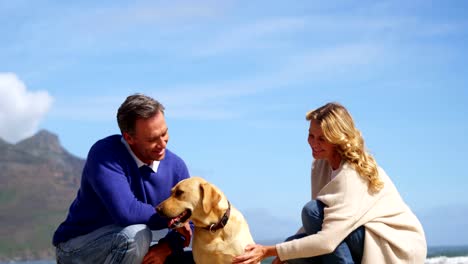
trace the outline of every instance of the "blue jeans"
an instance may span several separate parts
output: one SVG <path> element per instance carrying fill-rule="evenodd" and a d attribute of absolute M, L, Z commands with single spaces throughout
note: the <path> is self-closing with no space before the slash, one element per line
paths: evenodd
<path fill-rule="evenodd" d="M 292 264 L 346 264 L 361 263 L 364 247 L 364 226 L 361 226 L 349 234 L 338 246 L 335 251 L 329 254 L 307 258 L 293 259 L 287 260 L 287 263 Z M 305 233 L 297 234 L 285 239 L 288 241 L 304 237 L 310 235 L 315 234 L 321 230 L 324 216 L 324 209 L 325 205 L 320 201 L 316 200 L 312 200 L 305 205 L 302 211 L 302 221 Z"/>
<path fill-rule="evenodd" d="M 56 252 L 57 264 L 74 263 L 103 263 L 140 264 L 148 251 L 152 241 L 152 232 L 145 224 L 138 224 L 125 227 L 121 227 L 116 225 L 111 225 L 103 227 L 85 235 L 74 238 L 59 244 L 56 248 Z M 191 251 L 182 251 L 177 254 L 173 254 L 166 259 L 166 263 L 194 263 Z"/>

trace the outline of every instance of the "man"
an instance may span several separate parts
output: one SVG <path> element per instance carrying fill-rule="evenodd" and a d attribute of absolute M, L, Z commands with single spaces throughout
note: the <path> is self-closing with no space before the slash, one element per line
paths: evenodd
<path fill-rule="evenodd" d="M 70 207 L 67 218 L 57 229 L 53 238 L 53 244 L 56 248 L 57 263 L 193 263 L 191 251 L 184 251 L 183 248 L 189 245 L 192 234 L 191 226 L 187 224 L 175 231 L 171 230 L 156 244 L 150 247 L 152 239 L 152 231 L 167 228 L 167 221 L 156 213 L 155 206 L 170 196 L 171 188 L 180 181 L 189 177 L 189 172 L 183 160 L 166 148 L 169 137 L 162 104 L 150 97 L 140 94 L 135 94 L 126 98 L 118 110 L 117 119 L 122 135 L 113 135 L 97 141 L 90 149 L 82 174 L 81 185 L 76 197 Z"/>

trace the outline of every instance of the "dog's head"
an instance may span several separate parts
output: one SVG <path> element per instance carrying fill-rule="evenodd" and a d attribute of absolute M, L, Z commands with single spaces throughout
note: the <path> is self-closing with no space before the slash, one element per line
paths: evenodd
<path fill-rule="evenodd" d="M 193 177 L 180 181 L 177 185 L 172 188 L 170 197 L 158 205 L 156 209 L 159 215 L 169 218 L 170 220 L 168 224 L 169 228 L 177 228 L 182 226 L 186 222 L 191 219 L 195 226 L 202 226 L 209 222 L 209 218 L 213 211 L 218 211 L 216 208 L 224 195 L 216 187 L 200 177 Z"/>

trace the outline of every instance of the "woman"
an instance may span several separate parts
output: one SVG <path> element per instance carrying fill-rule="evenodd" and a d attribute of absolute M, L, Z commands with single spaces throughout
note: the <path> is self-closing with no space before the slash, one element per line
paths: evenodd
<path fill-rule="evenodd" d="M 304 263 L 373 263 L 408 263 L 423 264 L 426 257 L 427 247 L 423 229 L 419 221 L 402 199 L 397 190 L 383 169 L 379 167 L 373 157 L 365 150 L 364 141 L 351 116 L 341 104 L 329 103 L 317 109 L 307 113 L 306 118 L 310 123 L 308 140 L 314 159 L 311 178 L 312 184 L 312 200 L 304 206 L 302 213 L 302 228 L 285 242 L 272 246 L 256 245 L 248 245 L 244 254 L 233 259 L 233 263 L 238 264 L 256 263 L 267 257 L 275 256 L 273 264 L 288 263 L 293 264 Z"/>

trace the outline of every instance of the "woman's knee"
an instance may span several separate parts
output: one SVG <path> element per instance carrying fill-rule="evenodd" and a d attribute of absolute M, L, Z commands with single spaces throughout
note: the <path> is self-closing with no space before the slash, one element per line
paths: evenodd
<path fill-rule="evenodd" d="M 320 259 L 320 257 L 313 257 L 309 258 L 306 258 L 290 259 L 286 261 L 286 263 L 291 264 L 317 264 L 322 263 Z"/>
<path fill-rule="evenodd" d="M 323 221 L 323 210 L 324 206 L 322 202 L 316 200 L 312 200 L 306 204 L 303 208 L 301 215 L 302 219 L 302 223 L 305 231 L 308 234 L 314 234 L 321 230 L 321 228 Z"/>

